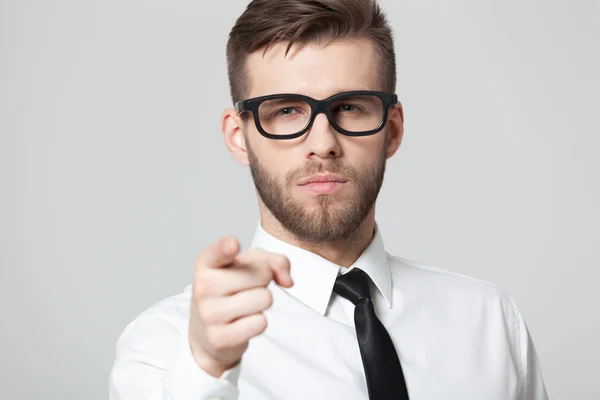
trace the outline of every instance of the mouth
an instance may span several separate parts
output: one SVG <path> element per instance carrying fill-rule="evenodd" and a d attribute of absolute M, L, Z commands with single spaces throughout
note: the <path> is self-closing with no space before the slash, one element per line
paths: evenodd
<path fill-rule="evenodd" d="M 348 181 L 344 177 L 334 174 L 321 174 L 319 175 L 313 175 L 300 181 L 298 186 L 305 186 L 310 184 L 321 183 L 345 183 Z"/>
<path fill-rule="evenodd" d="M 324 175 L 314 175 L 301 181 L 298 186 L 307 191 L 314 194 L 330 194 L 340 189 L 347 183 L 347 179 L 344 178 L 338 175 L 330 174 L 326 174 Z"/>

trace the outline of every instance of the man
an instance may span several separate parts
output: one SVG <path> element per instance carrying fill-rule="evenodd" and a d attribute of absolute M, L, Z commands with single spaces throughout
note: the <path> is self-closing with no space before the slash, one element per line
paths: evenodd
<path fill-rule="evenodd" d="M 222 238 L 203 250 L 196 261 L 192 284 L 181 294 L 158 303 L 128 325 L 118 341 L 116 358 L 110 377 L 111 400 L 290 399 L 547 400 L 536 352 L 521 313 L 512 298 L 490 284 L 387 254 L 375 218 L 375 202 L 383 182 L 386 160 L 397 152 L 403 135 L 403 110 L 395 94 L 396 72 L 393 38 L 385 17 L 376 2 L 368 0 L 253 0 L 231 31 L 227 49 L 228 69 L 233 107 L 222 114 L 222 130 L 227 147 L 236 161 L 250 167 L 259 201 L 260 219 L 251 248 L 243 252 L 235 237 Z"/>

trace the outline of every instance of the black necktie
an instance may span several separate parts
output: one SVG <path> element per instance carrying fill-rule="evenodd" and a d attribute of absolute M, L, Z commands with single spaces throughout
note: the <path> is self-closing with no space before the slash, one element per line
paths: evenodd
<path fill-rule="evenodd" d="M 409 400 L 408 394 L 400 362 L 392 341 L 386 329 L 376 315 L 370 295 L 370 278 L 364 271 L 355 268 L 345 274 L 338 276 L 333 291 L 355 304 L 354 316 L 355 326 L 365 373 L 370 400 Z"/>

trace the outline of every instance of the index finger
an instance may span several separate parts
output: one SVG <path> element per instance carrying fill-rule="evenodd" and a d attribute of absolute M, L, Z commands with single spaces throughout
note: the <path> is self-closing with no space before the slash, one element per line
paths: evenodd
<path fill-rule="evenodd" d="M 220 268 L 231 264 L 241 248 L 237 239 L 233 237 L 224 237 L 208 246 L 200 254 L 197 261 L 197 265 L 209 268 Z"/>
<path fill-rule="evenodd" d="M 293 286 L 293 281 L 290 272 L 290 262 L 288 258 L 282 254 L 279 254 L 265 251 L 259 248 L 251 248 L 250 250 L 241 254 L 235 258 L 235 262 L 243 264 L 252 265 L 256 267 L 265 267 L 269 268 L 276 283 L 284 287 L 289 287 Z"/>

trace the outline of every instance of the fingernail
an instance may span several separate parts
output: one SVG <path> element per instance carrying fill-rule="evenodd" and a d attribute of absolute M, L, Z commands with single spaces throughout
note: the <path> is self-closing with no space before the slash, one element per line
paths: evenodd
<path fill-rule="evenodd" d="M 231 239 L 229 239 L 225 241 L 223 245 L 223 250 L 226 254 L 230 255 L 229 254 L 233 253 L 234 249 L 234 244 Z"/>

